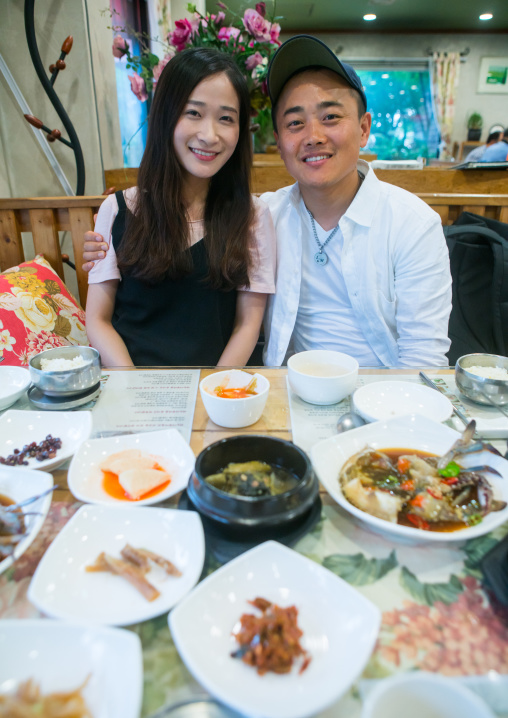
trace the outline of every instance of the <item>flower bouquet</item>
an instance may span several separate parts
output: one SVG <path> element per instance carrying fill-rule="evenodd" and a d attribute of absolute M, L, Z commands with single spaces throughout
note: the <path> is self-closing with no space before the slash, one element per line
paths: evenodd
<path fill-rule="evenodd" d="M 257 3 L 255 9 L 247 8 L 242 17 L 230 11 L 224 3 L 218 2 L 219 11 L 215 14 L 210 13 L 202 14 L 197 11 L 195 5 L 189 3 L 188 10 L 194 17 L 190 20 L 186 18 L 174 22 L 174 29 L 167 35 L 166 51 L 162 59 L 150 51 L 148 37 L 138 33 L 133 33 L 140 41 L 141 53 L 136 56 L 131 54 L 128 40 L 120 34 L 116 35 L 113 42 L 113 55 L 118 58 L 126 57 L 127 67 L 135 72 L 129 76 L 132 91 L 141 102 L 149 100 L 164 67 L 175 54 L 191 47 L 210 47 L 232 55 L 246 79 L 250 94 L 252 114 L 254 122 L 253 129 L 261 128 L 266 135 L 271 134 L 270 107 L 266 79 L 270 57 L 279 45 L 280 26 L 275 20 L 282 19 L 273 16 L 268 20 L 265 1 Z M 116 27 L 117 32 L 126 29 Z"/>

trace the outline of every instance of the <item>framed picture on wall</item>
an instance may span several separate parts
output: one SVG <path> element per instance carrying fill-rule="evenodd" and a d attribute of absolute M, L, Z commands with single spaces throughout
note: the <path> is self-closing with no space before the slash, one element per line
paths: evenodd
<path fill-rule="evenodd" d="M 481 59 L 477 93 L 503 94 L 508 94 L 508 57 L 485 57 Z"/>

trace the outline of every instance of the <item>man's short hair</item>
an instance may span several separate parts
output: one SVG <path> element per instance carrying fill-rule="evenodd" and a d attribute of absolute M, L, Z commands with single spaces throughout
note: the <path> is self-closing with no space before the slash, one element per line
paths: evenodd
<path fill-rule="evenodd" d="M 501 130 L 496 132 L 490 133 L 487 139 L 486 143 L 487 145 L 491 143 L 500 141 L 502 136 Z"/>
<path fill-rule="evenodd" d="M 321 41 L 311 35 L 298 35 L 291 38 L 281 45 L 271 59 L 267 79 L 268 89 L 272 105 L 272 119 L 276 131 L 276 112 L 278 100 L 285 86 L 290 79 L 303 71 L 321 69 L 329 69 L 341 77 L 349 86 L 357 99 L 360 118 L 366 112 L 367 106 L 366 96 L 360 79 L 355 70 L 349 64 L 341 62 L 333 52 Z"/>

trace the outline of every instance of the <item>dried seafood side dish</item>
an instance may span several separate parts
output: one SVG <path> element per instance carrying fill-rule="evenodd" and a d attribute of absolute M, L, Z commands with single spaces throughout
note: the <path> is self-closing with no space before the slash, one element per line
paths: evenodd
<path fill-rule="evenodd" d="M 279 674 L 289 673 L 295 662 L 300 662 L 299 673 L 303 672 L 309 665 L 311 658 L 305 649 L 300 645 L 300 639 L 303 634 L 297 623 L 298 611 L 295 606 L 283 608 L 263 598 L 258 597 L 249 603 L 261 612 L 261 616 L 256 616 L 252 614 L 243 614 L 240 619 L 240 629 L 232 634 L 241 646 L 230 655 L 235 658 L 239 658 L 249 665 L 255 667 L 258 673 L 262 675 L 269 671 Z"/>
<path fill-rule="evenodd" d="M 251 461 L 240 463 L 231 463 L 219 472 L 205 477 L 205 481 L 225 493 L 256 498 L 281 494 L 295 487 L 299 481 L 298 477 L 286 469 L 278 466 L 259 461 Z"/>
<path fill-rule="evenodd" d="M 7 695 L 0 695 L 0 718 L 94 718 L 89 710 L 83 697 L 82 692 L 89 678 L 83 684 L 74 690 L 65 692 L 54 692 L 43 696 L 39 687 L 33 680 L 28 680 L 19 684 L 15 693 Z"/>
<path fill-rule="evenodd" d="M 424 452 L 393 448 L 381 450 L 366 449 L 352 456 L 342 468 L 339 478 L 344 495 L 351 504 L 372 515 L 390 522 L 430 531 L 453 531 L 478 524 L 489 512 L 500 511 L 506 507 L 506 502 L 494 499 L 491 485 L 483 474 L 487 472 L 499 475 L 496 470 L 488 466 L 461 467 L 458 462 L 461 456 L 484 450 L 499 454 L 493 447 L 482 442 L 472 442 L 476 423 L 472 421 L 466 428 L 462 437 L 456 441 L 447 454 L 441 457 L 431 455 Z"/>
<path fill-rule="evenodd" d="M 146 549 L 135 548 L 127 544 L 121 551 L 122 558 L 118 559 L 103 552 L 97 557 L 95 563 L 86 567 L 86 572 L 109 572 L 124 578 L 149 601 L 153 601 L 159 597 L 160 593 L 155 586 L 147 580 L 145 576 L 152 568 L 150 562 L 154 563 L 168 575 L 178 577 L 182 575 L 178 568 L 171 562 L 163 557 Z"/>

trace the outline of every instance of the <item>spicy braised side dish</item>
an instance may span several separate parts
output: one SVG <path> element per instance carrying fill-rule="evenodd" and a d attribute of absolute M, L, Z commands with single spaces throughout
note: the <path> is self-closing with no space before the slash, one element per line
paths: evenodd
<path fill-rule="evenodd" d="M 15 501 L 8 496 L 0 493 L 0 561 L 2 561 L 8 556 L 12 554 L 17 544 L 24 538 L 26 529 L 23 511 L 20 509 L 12 510 L 8 507 L 15 505 Z"/>
<path fill-rule="evenodd" d="M 484 450 L 498 453 L 494 448 L 481 442 L 472 443 L 476 424 L 471 421 L 462 436 L 443 457 L 406 449 L 385 449 L 381 451 L 367 448 L 350 458 L 343 467 L 339 477 L 343 492 L 350 503 L 373 516 L 395 523 L 432 531 L 452 531 L 476 525 L 490 512 L 505 509 L 506 502 L 494 499 L 491 485 L 482 473 L 487 472 L 498 474 L 492 467 L 482 466 L 463 468 L 455 461 L 461 454 Z"/>
<path fill-rule="evenodd" d="M 205 478 L 206 481 L 216 488 L 230 494 L 257 498 L 261 497 L 278 495 L 292 489 L 299 481 L 298 477 L 287 470 L 278 466 L 259 461 L 251 461 L 240 463 L 231 463 L 219 472 Z"/>
<path fill-rule="evenodd" d="M 261 676 L 269 671 L 281 674 L 288 673 L 292 668 L 295 661 L 300 661 L 299 673 L 303 672 L 309 665 L 311 658 L 308 653 L 300 644 L 300 639 L 303 634 L 297 623 L 298 611 L 295 606 L 283 608 L 263 598 L 258 597 L 249 603 L 260 611 L 262 615 L 243 614 L 240 619 L 240 629 L 234 635 L 240 646 L 231 656 L 237 658 L 254 667 Z"/>
<path fill-rule="evenodd" d="M 14 694 L 0 695 L 0 718 L 93 718 L 82 695 L 82 691 L 89 678 L 75 690 L 63 692 L 55 692 L 43 695 L 37 684 L 31 680 L 20 683 Z"/>

